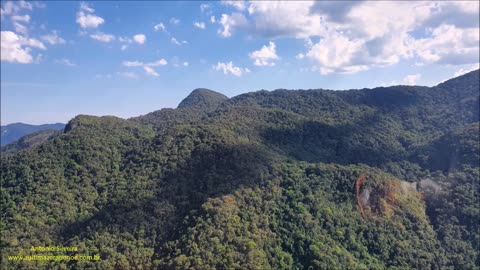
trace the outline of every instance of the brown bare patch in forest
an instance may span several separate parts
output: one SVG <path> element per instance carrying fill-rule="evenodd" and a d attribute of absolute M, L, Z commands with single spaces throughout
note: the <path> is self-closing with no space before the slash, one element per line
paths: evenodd
<path fill-rule="evenodd" d="M 381 199 L 380 198 L 379 204 L 380 210 L 383 215 L 390 218 L 393 214 L 393 209 L 391 205 L 390 205 L 388 201 Z"/>
<path fill-rule="evenodd" d="M 230 196 L 224 196 L 224 201 L 229 204 L 230 204 L 234 202 L 234 198 Z"/>
<path fill-rule="evenodd" d="M 386 201 L 390 204 L 393 205 L 395 205 L 396 199 L 396 195 L 398 192 L 401 186 L 400 182 L 397 180 L 389 180 L 385 182 L 386 188 L 385 196 L 384 196 Z"/>
<path fill-rule="evenodd" d="M 357 177 L 355 184 L 355 189 L 357 204 L 359 211 L 364 218 L 391 218 L 397 213 L 409 212 L 420 218 L 424 216 L 422 205 L 422 195 L 415 189 L 417 188 L 416 183 L 410 183 L 408 182 L 390 178 L 382 181 L 373 179 L 369 179 L 370 182 L 366 185 L 367 176 L 363 174 Z"/>
<path fill-rule="evenodd" d="M 365 211 L 364 211 L 360 196 L 360 192 L 361 188 L 364 184 L 366 179 L 366 176 L 362 174 L 362 175 L 359 176 L 356 181 L 356 194 L 357 204 L 360 212 L 365 218 Z"/>

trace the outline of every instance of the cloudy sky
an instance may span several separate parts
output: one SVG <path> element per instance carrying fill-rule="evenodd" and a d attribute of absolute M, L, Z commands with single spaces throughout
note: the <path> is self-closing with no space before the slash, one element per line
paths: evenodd
<path fill-rule="evenodd" d="M 416 2 L 412 1 L 396 2 L 377 1 L 373 2 L 276 2 L 272 1 L 172 2 L 7 2 L 1 1 L 1 125 L 16 122 L 39 123 L 66 122 L 77 114 L 114 115 L 125 118 L 140 115 L 165 107 L 174 107 L 195 88 L 204 87 L 232 96 L 261 89 L 272 90 L 279 88 L 296 89 L 347 89 L 406 84 L 432 85 L 477 68 L 479 64 L 479 2 Z"/>

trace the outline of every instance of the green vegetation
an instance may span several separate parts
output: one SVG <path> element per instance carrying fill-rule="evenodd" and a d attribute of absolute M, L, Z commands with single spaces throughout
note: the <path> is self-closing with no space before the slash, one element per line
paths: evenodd
<path fill-rule="evenodd" d="M 127 120 L 114 117 L 77 116 L 66 125 L 65 132 L 31 148 L 1 156 L 1 265 L 8 269 L 475 269 L 480 267 L 479 195 L 479 70 L 431 88 L 399 86 L 384 88 L 342 91 L 312 90 L 254 92 L 230 98 L 206 89 L 196 90 L 175 109 L 165 109 Z M 80 254 L 100 254 L 100 261 L 9 261 L 6 256 L 35 254 L 30 246 L 77 246 Z"/>

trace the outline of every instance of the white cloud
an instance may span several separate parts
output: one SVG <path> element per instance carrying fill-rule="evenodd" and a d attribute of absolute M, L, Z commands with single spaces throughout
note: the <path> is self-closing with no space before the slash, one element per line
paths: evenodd
<path fill-rule="evenodd" d="M 0 12 L 2 16 L 7 15 L 14 15 L 18 13 L 19 11 L 24 10 L 33 10 L 33 6 L 32 3 L 24 1 L 7 1 L 0 10 Z"/>
<path fill-rule="evenodd" d="M 157 31 L 166 31 L 166 28 L 164 24 L 162 23 L 158 23 L 160 24 L 156 24 L 154 27 L 154 30 Z"/>
<path fill-rule="evenodd" d="M 105 22 L 103 18 L 100 17 L 93 14 L 95 11 L 94 9 L 90 7 L 87 3 L 81 1 L 80 5 L 80 9 L 77 13 L 77 16 L 76 21 L 80 26 L 80 27 L 84 29 L 89 28 L 97 28 L 97 27 Z"/>
<path fill-rule="evenodd" d="M 375 38 L 382 37 L 393 31 L 397 31 L 396 34 L 400 34 L 412 30 L 429 15 L 431 7 L 430 3 L 384 2 L 369 2 L 358 5 L 349 12 L 347 16 L 351 21 L 347 26 L 370 39 Z"/>
<path fill-rule="evenodd" d="M 210 18 L 210 22 L 213 23 L 217 22 L 216 21 L 215 15 L 214 17 L 213 14 Z"/>
<path fill-rule="evenodd" d="M 151 67 L 155 67 L 167 65 L 169 63 L 164 59 L 162 58 L 158 60 L 153 62 L 149 62 L 145 63 L 140 61 L 125 61 L 121 64 L 126 67 L 142 67 L 147 74 L 153 76 L 158 76 L 158 73 Z"/>
<path fill-rule="evenodd" d="M 327 39 L 323 39 L 311 48 L 306 55 L 310 59 L 320 66 L 318 68 L 322 74 L 327 74 L 335 72 L 344 73 L 353 73 L 365 69 L 366 67 L 362 65 L 357 65 L 355 61 L 357 54 L 361 50 L 363 43 L 361 40 L 351 40 L 344 36 L 340 35 L 334 35 Z"/>
<path fill-rule="evenodd" d="M 118 41 L 125 44 L 122 44 L 121 49 L 122 51 L 126 50 L 129 46 L 128 44 L 134 43 L 133 42 L 133 40 L 127 37 L 124 37 L 120 36 L 119 38 L 118 36 Z"/>
<path fill-rule="evenodd" d="M 34 48 L 45 50 L 46 48 L 42 42 L 36 39 L 23 37 L 13 32 L 9 31 L 1 31 L 1 61 L 14 62 L 26 64 L 36 62 L 30 53 L 33 47 Z"/>
<path fill-rule="evenodd" d="M 23 37 L 18 35 L 13 32 L 9 31 L 1 31 L 1 59 L 2 61 L 22 63 L 23 64 L 33 63 L 34 59 L 30 53 L 33 48 L 44 50 L 46 49 L 42 42 L 36 39 Z"/>
<path fill-rule="evenodd" d="M 18 33 L 25 34 L 25 36 L 28 32 L 28 28 L 25 24 L 29 23 L 31 18 L 30 15 L 24 14 L 26 15 L 13 15 L 18 13 L 17 12 L 21 10 L 23 5 L 32 6 L 23 2 L 18 2 L 18 4 L 14 4 L 11 2 L 7 2 L 7 4 L 5 4 L 5 10 L 9 11 L 9 13 L 11 16 L 10 18 L 14 27 L 16 32 Z M 1 15 L 3 19 L 4 13 L 3 8 L 2 10 L 2 14 Z M 22 3 L 24 4 L 19 4 Z M 17 8 L 12 8 L 15 7 Z"/>
<path fill-rule="evenodd" d="M 33 7 L 42 8 L 46 6 L 37 2 L 27 2 L 22 0 L 20 1 L 12 1 L 2 2 L 2 4 L 5 3 L 1 9 L 0 7 L 0 16 L 3 22 L 5 17 L 10 17 L 11 22 L 16 32 L 22 34 L 27 35 L 29 29 L 27 25 L 30 21 L 31 18 L 29 14 L 18 15 L 19 12 L 29 12 L 33 10 Z"/>
<path fill-rule="evenodd" d="M 239 29 L 246 28 L 248 24 L 246 17 L 243 14 L 239 13 L 234 13 L 230 15 L 224 14 L 222 14 L 222 15 L 219 21 L 219 22 L 222 26 L 222 28 L 217 31 L 219 35 L 225 38 L 229 37 L 231 36 L 234 29 Z"/>
<path fill-rule="evenodd" d="M 22 0 L 20 1 L 12 1 L 2 2 L 2 5 L 0 9 L 0 15 L 3 23 L 5 18 L 9 18 L 16 32 L 8 31 L 1 31 L 1 61 L 24 63 L 39 63 L 42 58 L 42 54 L 37 54 L 35 58 L 30 54 L 33 48 L 44 50 L 46 50 L 45 45 L 37 39 L 28 37 L 28 25 L 31 20 L 30 14 L 17 14 L 20 12 L 27 13 L 33 10 L 34 7 L 39 8 L 45 7 L 46 5 L 35 2 L 27 2 Z"/>
<path fill-rule="evenodd" d="M 50 34 L 41 36 L 41 39 L 46 42 L 52 45 L 63 44 L 67 43 L 66 42 L 63 38 L 60 37 L 56 31 L 52 31 L 52 33 Z"/>
<path fill-rule="evenodd" d="M 89 4 L 85 2 L 81 2 L 80 5 L 80 10 L 82 10 L 86 12 L 91 13 L 95 12 L 95 11 L 92 7 L 91 8 Z"/>
<path fill-rule="evenodd" d="M 383 82 L 385 81 L 380 82 L 379 86 L 380 85 L 382 87 L 386 87 L 398 85 L 400 84 L 395 80 L 393 80 L 389 82 Z"/>
<path fill-rule="evenodd" d="M 21 16 L 19 15 L 15 15 L 11 17 L 12 21 L 18 21 L 22 22 L 29 23 L 30 19 L 30 16 L 29 15 L 25 15 Z"/>
<path fill-rule="evenodd" d="M 203 29 L 205 29 L 205 23 L 203 22 L 194 22 L 193 25 L 198 28 Z"/>
<path fill-rule="evenodd" d="M 273 66 L 276 64 L 272 61 L 279 59 L 279 58 L 276 53 L 276 46 L 274 42 L 270 41 L 268 46 L 264 45 L 261 49 L 253 52 L 249 54 L 249 57 L 256 61 L 254 61 L 254 65 L 259 66 Z"/>
<path fill-rule="evenodd" d="M 305 47 L 309 49 L 311 49 L 313 46 L 314 45 L 312 40 L 310 39 L 312 38 L 305 38 Z"/>
<path fill-rule="evenodd" d="M 453 25 L 442 24 L 438 27 L 430 30 L 430 34 L 428 37 L 416 40 L 414 44 L 416 53 L 423 61 L 430 62 L 436 62 L 450 64 L 468 64 L 478 62 L 480 36 L 478 28 L 468 28 L 464 29 L 458 28 Z"/>
<path fill-rule="evenodd" d="M 76 22 L 83 28 L 96 28 L 100 25 L 104 23 L 104 19 L 98 16 L 90 14 L 87 14 L 82 11 L 81 11 L 77 13 L 77 17 Z"/>
<path fill-rule="evenodd" d="M 226 0 L 222 0 L 221 3 L 228 6 L 231 6 L 241 11 L 244 11 L 246 8 L 246 2 L 241 0 L 234 0 L 230 1 Z"/>
<path fill-rule="evenodd" d="M 218 71 L 222 71 L 225 74 L 231 74 L 238 77 L 242 76 L 243 72 L 245 72 L 245 70 L 239 67 L 234 66 L 231 60 L 230 62 L 226 63 L 218 62 L 213 68 Z"/>
<path fill-rule="evenodd" d="M 131 44 L 133 42 L 132 39 L 131 39 L 127 37 L 122 37 L 122 36 L 118 38 L 119 41 L 123 43 L 126 43 Z"/>
<path fill-rule="evenodd" d="M 168 62 L 164 59 L 163 58 L 154 62 L 146 63 L 143 65 L 148 66 L 152 66 L 154 67 L 159 66 L 163 66 L 168 64 Z"/>
<path fill-rule="evenodd" d="M 173 16 L 170 20 L 170 23 L 173 24 L 178 25 L 180 22 L 180 20 L 174 17 Z"/>
<path fill-rule="evenodd" d="M 136 73 L 130 72 L 117 72 L 118 75 L 123 77 L 135 79 L 136 78 L 138 78 L 138 75 Z"/>
<path fill-rule="evenodd" d="M 421 78 L 421 74 L 420 74 L 416 73 L 418 74 L 407 75 L 403 80 L 404 83 L 408 85 L 415 85 L 420 78 Z"/>
<path fill-rule="evenodd" d="M 143 62 L 137 61 L 124 61 L 122 64 L 127 67 L 136 67 L 143 66 L 144 64 Z"/>
<path fill-rule="evenodd" d="M 77 66 L 77 65 L 69 60 L 69 59 L 64 58 L 62 59 L 56 60 L 56 63 L 62 64 L 66 66 L 73 67 Z"/>
<path fill-rule="evenodd" d="M 473 27 L 478 28 L 479 24 L 478 15 L 480 8 L 480 1 L 442 1 L 440 2 L 436 2 L 425 24 L 429 27 L 433 28 L 437 27 L 442 24 L 449 24 L 454 25 L 460 28 L 471 28 Z"/>
<path fill-rule="evenodd" d="M 453 5 L 457 7 L 464 12 L 467 13 L 475 14 L 478 13 L 480 6 L 480 2 L 476 1 L 453 1 L 451 2 L 444 3 L 446 2 L 444 2 L 440 4 L 447 5 Z"/>
<path fill-rule="evenodd" d="M 305 39 L 306 52 L 301 53 L 310 60 L 315 69 L 324 74 L 337 72 L 344 73 L 352 73 L 378 67 L 382 67 L 396 64 L 403 60 L 413 59 L 416 63 L 428 62 L 444 65 L 461 65 L 477 62 L 479 57 L 479 1 L 444 1 L 440 2 L 382 1 L 268 1 L 230 2 L 225 1 L 225 5 L 239 5 L 233 14 L 224 14 L 217 20 L 221 26 L 217 33 L 226 39 L 238 31 L 245 31 L 249 37 L 258 36 L 271 39 L 286 38 Z"/>
<path fill-rule="evenodd" d="M 296 55 L 295 58 L 298 59 L 302 59 L 306 56 L 302 53 L 300 53 Z"/>
<path fill-rule="evenodd" d="M 341 16 L 345 18 L 343 22 L 326 22 L 325 25 L 331 26 L 320 35 L 320 41 L 315 44 L 308 40 L 306 56 L 314 62 L 315 66 L 322 74 L 337 73 L 353 73 L 370 69 L 371 67 L 392 65 L 397 63 L 403 58 L 412 58 L 414 54 L 412 50 L 413 38 L 409 33 L 421 21 L 427 16 L 430 7 L 422 2 L 413 7 L 411 3 L 381 2 L 369 2 L 367 3 L 351 3 Z M 328 12 L 334 12 L 333 8 Z"/>
<path fill-rule="evenodd" d="M 146 36 L 143 34 L 138 34 L 133 36 L 133 40 L 139 44 L 144 44 L 146 40 Z"/>
<path fill-rule="evenodd" d="M 190 65 L 189 64 L 188 62 L 184 62 L 183 65 L 184 66 L 186 67 Z"/>
<path fill-rule="evenodd" d="M 456 72 L 454 73 L 454 77 L 457 77 L 463 75 L 472 71 L 480 69 L 480 64 L 478 63 L 469 68 L 463 69 L 465 68 L 462 68 Z"/>
<path fill-rule="evenodd" d="M 249 16 L 253 19 L 253 23 L 246 29 L 253 34 L 272 39 L 285 37 L 304 38 L 312 36 L 324 35 L 326 26 L 321 15 L 312 13 L 311 10 L 316 1 L 253 1 L 249 5 L 248 10 Z"/>
<path fill-rule="evenodd" d="M 176 45 L 180 45 L 187 44 L 189 43 L 185 40 L 181 41 L 179 41 L 174 37 L 171 38 L 171 43 Z"/>
<path fill-rule="evenodd" d="M 148 66 L 144 66 L 143 68 L 147 74 L 153 76 L 158 77 L 159 75 L 154 69 Z"/>
<path fill-rule="evenodd" d="M 115 40 L 115 36 L 113 36 L 113 35 L 100 32 L 95 33 L 97 34 L 91 34 L 90 36 L 91 38 L 101 42 L 108 43 Z"/>
<path fill-rule="evenodd" d="M 181 44 L 176 38 L 172 37 L 171 39 L 171 43 L 178 45 L 182 45 Z"/>
<path fill-rule="evenodd" d="M 28 30 L 29 29 L 25 26 L 17 22 L 13 22 L 14 27 L 16 32 L 24 34 L 27 34 Z"/>

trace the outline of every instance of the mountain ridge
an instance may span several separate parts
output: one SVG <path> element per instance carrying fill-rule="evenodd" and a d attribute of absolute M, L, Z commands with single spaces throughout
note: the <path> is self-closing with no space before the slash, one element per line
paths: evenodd
<path fill-rule="evenodd" d="M 10 143 L 19 139 L 24 136 L 29 134 L 35 132 L 48 129 L 63 129 L 66 124 L 60 123 L 48 124 L 34 125 L 17 122 L 18 123 L 13 123 L 0 127 L 1 136 L 0 139 L 2 146 Z"/>
<path fill-rule="evenodd" d="M 179 109 L 186 108 L 199 108 L 208 109 L 214 107 L 223 101 L 228 99 L 228 97 L 218 92 L 209 89 L 203 88 L 197 88 L 190 93 L 187 97 L 180 102 L 177 108 Z"/>

